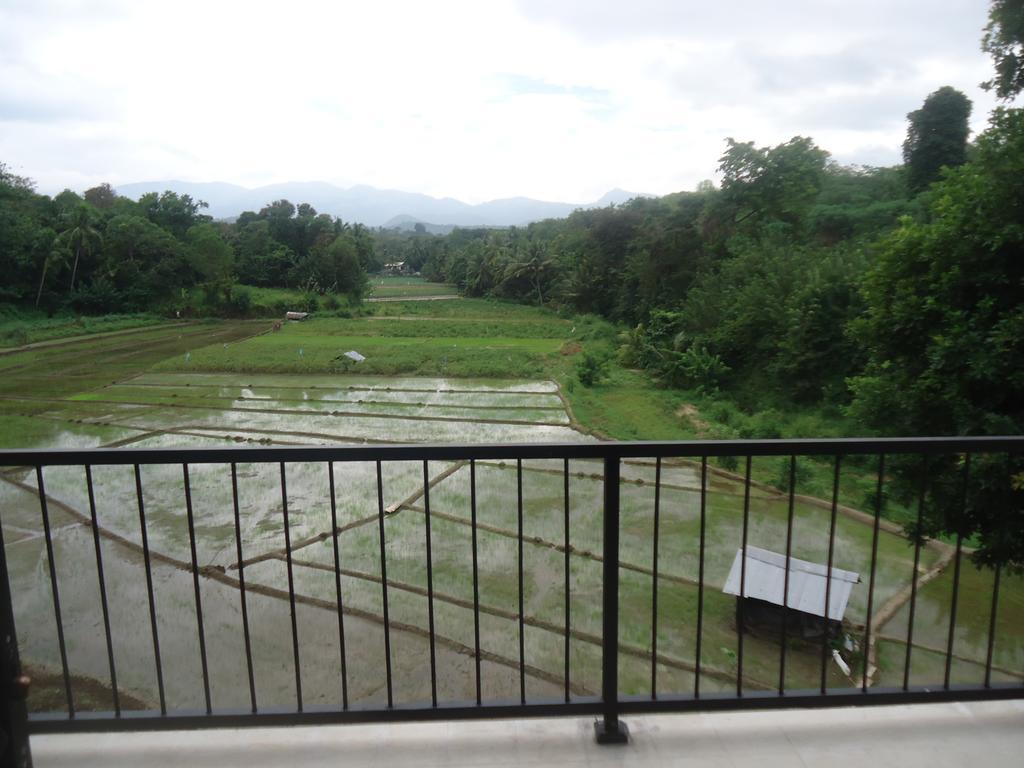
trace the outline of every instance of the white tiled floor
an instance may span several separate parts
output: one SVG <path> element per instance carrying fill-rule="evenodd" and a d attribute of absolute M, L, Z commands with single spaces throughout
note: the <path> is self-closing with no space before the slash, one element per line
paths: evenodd
<path fill-rule="evenodd" d="M 1024 765 L 1024 700 L 1013 701 L 816 710 L 644 716 L 626 718 L 633 740 L 625 747 L 597 746 L 589 719 L 563 719 L 320 727 L 32 737 L 35 768 L 139 768 L 171 766 L 194 768 L 294 768 L 371 766 L 378 768 L 453 766 L 630 766 L 755 767 L 899 768 L 963 766 L 978 768 Z"/>

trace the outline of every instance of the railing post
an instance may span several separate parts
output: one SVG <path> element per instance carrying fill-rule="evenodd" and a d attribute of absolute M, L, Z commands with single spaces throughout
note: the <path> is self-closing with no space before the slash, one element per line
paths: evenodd
<path fill-rule="evenodd" d="M 628 740 L 628 728 L 618 718 L 618 637 L 619 615 L 619 531 L 620 509 L 620 458 L 617 453 L 610 452 L 604 456 L 603 573 L 602 589 L 603 593 L 602 676 L 602 719 L 595 722 L 595 734 L 598 744 L 625 744 Z"/>
<path fill-rule="evenodd" d="M 21 672 L 15 629 L 12 603 L 3 537 L 0 531 L 0 765 L 16 768 L 31 768 L 32 764 L 27 726 L 27 711 L 25 699 L 28 692 L 29 679 Z"/>

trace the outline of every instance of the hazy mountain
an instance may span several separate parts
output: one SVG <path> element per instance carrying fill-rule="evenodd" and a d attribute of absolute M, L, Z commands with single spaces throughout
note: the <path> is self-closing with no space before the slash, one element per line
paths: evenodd
<path fill-rule="evenodd" d="M 640 195 L 619 189 L 612 190 L 596 201 L 582 204 L 542 201 L 521 197 L 496 200 L 473 205 L 451 198 L 436 198 L 422 194 L 380 189 L 363 185 L 343 188 L 324 182 L 290 182 L 269 185 L 251 189 L 223 182 L 188 182 L 169 180 L 126 184 L 116 187 L 119 194 L 136 200 L 145 193 L 169 190 L 208 202 L 207 213 L 218 219 L 232 219 L 247 210 L 256 211 L 274 200 L 287 199 L 294 204 L 309 203 L 319 212 L 337 216 L 348 222 L 360 222 L 369 226 L 394 226 L 411 229 L 416 223 L 429 223 L 435 231 L 457 226 L 500 226 L 519 225 L 547 218 L 565 217 L 575 209 L 598 207 L 621 203 Z"/>

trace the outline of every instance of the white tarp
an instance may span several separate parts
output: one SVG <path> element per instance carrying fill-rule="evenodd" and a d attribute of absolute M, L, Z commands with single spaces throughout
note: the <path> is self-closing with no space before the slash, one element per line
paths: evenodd
<path fill-rule="evenodd" d="M 365 360 L 365 356 L 362 355 L 356 351 L 352 350 L 345 353 L 344 352 L 344 356 L 356 362 L 361 362 Z"/>

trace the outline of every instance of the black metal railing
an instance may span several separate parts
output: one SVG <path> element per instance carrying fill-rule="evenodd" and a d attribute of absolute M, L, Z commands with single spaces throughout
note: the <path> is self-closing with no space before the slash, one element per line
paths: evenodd
<path fill-rule="evenodd" d="M 966 507 L 972 456 L 1006 455 L 1006 489 L 1010 489 L 1012 466 L 1024 450 L 1023 437 L 977 438 L 650 442 L 562 444 L 55 450 L 0 451 L 5 482 L 38 497 L 38 533 L 45 545 L 43 577 L 53 621 L 59 672 L 52 696 L 65 704 L 26 715 L 25 686 L 19 661 L 18 628 L 25 620 L 12 603 L 12 564 L 0 539 L 0 617 L 3 639 L 3 718 L 15 764 L 27 765 L 27 733 L 559 715 L 598 715 L 597 736 L 602 743 L 626 740 L 623 713 L 743 708 L 802 707 L 1016 697 L 1024 695 L 1024 671 L 1004 683 L 993 680 L 1001 570 L 995 569 L 990 595 L 970 595 L 985 602 L 987 638 L 982 680 L 967 685 L 952 681 L 963 557 L 968 543 L 961 534 L 948 546 L 953 569 L 949 624 L 940 679 L 921 686 L 911 682 L 915 611 L 920 598 L 922 539 L 913 540 L 905 656 L 899 685 L 871 685 L 868 650 L 880 631 L 872 622 L 876 600 L 880 529 L 893 530 L 882 514 L 887 461 L 957 455 L 963 474 L 962 507 Z M 737 599 L 734 686 L 724 682 L 733 672 L 711 669 L 702 656 L 708 625 L 706 599 L 720 591 L 707 581 L 709 533 L 723 513 L 709 514 L 716 483 L 732 482 L 740 505 L 740 596 L 747 595 L 747 548 L 751 546 L 753 506 L 766 504 L 751 464 L 765 457 L 783 457 L 783 482 L 776 481 L 769 501 L 785 510 L 785 575 L 777 662 L 765 662 L 765 637 L 758 637 L 758 658 L 744 644 L 745 600 Z M 259 594 L 288 600 L 294 704 L 261 705 L 255 680 L 250 598 L 257 586 L 246 574 L 260 558 L 246 560 L 246 525 L 240 493 L 239 464 L 277 467 L 284 549 L 274 557 L 285 566 L 287 587 L 258 586 Z M 60 467 L 82 469 L 88 511 L 78 511 L 77 524 L 89 527 L 100 600 L 95 625 L 102 627 L 111 704 L 109 711 L 83 711 L 75 705 L 76 672 L 69 660 L 58 566 L 52 508 L 71 515 L 73 507 L 48 491 L 45 477 Z M 372 467 L 376 492 L 370 523 L 378 538 L 379 575 L 358 575 L 379 584 L 379 621 L 383 634 L 382 699 L 374 703 L 352 689 L 353 640 L 346 641 L 346 615 L 368 616 L 368 610 L 346 604 L 343 582 L 351 577 L 339 552 L 346 525 L 340 521 L 334 468 L 359 463 Z M 864 624 L 846 627 L 864 653 L 860 673 L 851 673 L 849 686 L 830 685 L 828 660 L 836 639 L 828 632 L 844 461 L 856 463 L 875 489 L 872 511 L 859 514 L 872 531 Z M 793 548 L 798 459 L 831 461 L 829 501 L 818 501 L 822 528 L 828 521 L 824 621 L 819 650 L 792 649 L 790 571 Z M 101 539 L 141 557 L 146 595 L 144 613 L 130 617 L 134 629 L 151 634 L 156 710 L 132 709 L 121 700 L 110 594 Z M 532 500 L 524 501 L 524 476 L 540 459 L 558 462 L 544 471 L 560 475 L 562 539 L 540 542 L 558 554 L 562 597 L 559 622 L 526 615 L 523 543 L 539 541 L 524 534 Z M 155 597 L 154 563 L 175 563 L 190 576 L 202 685 L 201 707 L 191 709 L 169 706 L 161 640 L 167 640 Z M 478 467 L 514 461 L 516 528 L 500 534 L 515 538 L 514 612 L 482 605 L 479 531 L 496 531 L 479 520 Z M 245 690 L 248 707 L 215 707 L 205 617 L 204 584 L 211 579 L 238 589 L 246 673 L 236 683 Z M 438 592 L 432 522 L 454 517 L 431 507 L 431 492 L 447 477 L 468 467 L 469 484 L 469 552 L 465 553 L 472 600 Z M 230 548 L 237 558 L 237 577 L 201 564 L 191 469 L 203 464 L 230 468 Z M 340 705 L 304 702 L 299 605 L 325 605 L 335 612 Z M 188 536 L 189 559 L 180 561 L 153 549 L 142 468 L 179 466 Z M 696 486 L 685 491 L 696 496 L 696 578 L 669 573 L 664 546 L 673 534 L 667 527 L 664 472 L 684 461 L 693 470 Z M 623 479 L 621 471 L 643 460 L 654 466 L 650 567 L 627 563 L 620 550 L 622 488 L 651 484 L 647 478 Z M 293 539 L 286 468 L 298 464 L 322 465 L 328 477 L 330 530 L 299 542 Z M 402 507 L 423 514 L 425 588 L 389 577 L 386 520 Z M 570 462 L 601 462 L 600 554 L 573 545 Z M 131 469 L 139 539 L 105 528 L 99 516 L 94 470 L 102 465 Z M 519 676 L 510 702 L 483 696 L 481 664 L 498 658 L 482 646 L 481 615 L 502 617 L 517 634 L 517 657 L 496 660 Z M 419 633 L 429 648 L 429 697 L 418 703 L 396 701 L 395 631 Z M 696 613 L 669 618 L 695 630 L 692 661 L 661 653 L 658 622 L 665 622 L 666 585 L 684 584 L 696 589 Z M 623 605 L 620 574 L 650 576 L 650 635 L 646 649 L 621 643 Z M 332 572 L 333 601 L 303 594 L 296 586 L 296 553 L 311 542 L 331 542 L 330 561 L 311 566 Z M 595 598 L 572 594 L 573 566 L 584 560 L 601 565 L 599 637 L 574 627 L 575 614 Z M 386 505 L 382 469 L 397 461 L 422 464 L 421 504 Z M 473 657 L 471 680 L 464 702 L 439 695 L 438 645 Z M 460 644 L 438 630 L 437 604 L 472 611 L 472 644 Z M 540 671 L 532 664 L 525 637 L 537 626 L 562 637 L 560 656 Z M 600 666 L 586 674 L 600 684 L 588 688 L 571 677 L 572 641 L 581 638 L 600 650 Z M 426 598 L 426 629 L 394 620 L 394 590 Z M 808 653 L 820 653 L 820 683 L 794 690 L 786 684 L 796 653 L 806 663 Z M 648 663 L 649 692 L 620 680 L 620 657 Z M 692 671 L 694 684 L 683 691 L 658 679 L 664 669 Z M 558 696 L 528 697 L 527 675 L 557 684 Z M 777 663 L 777 684 L 751 686 L 750 675 L 761 674 Z M 724 472 L 713 465 L 721 457 L 742 459 L 742 473 Z M 930 479 L 924 472 L 915 514 L 920 528 Z M 431 463 L 457 463 L 437 477 L 429 476 Z M 1020 515 L 1007 491 L 1005 515 Z M 36 649 L 26 643 L 20 654 L 32 660 Z M 8 508 L 0 506 L 0 522 L 9 525 Z M 866 469 L 865 456 L 875 460 L 875 470 Z M 713 679 L 719 690 L 701 688 Z"/>

